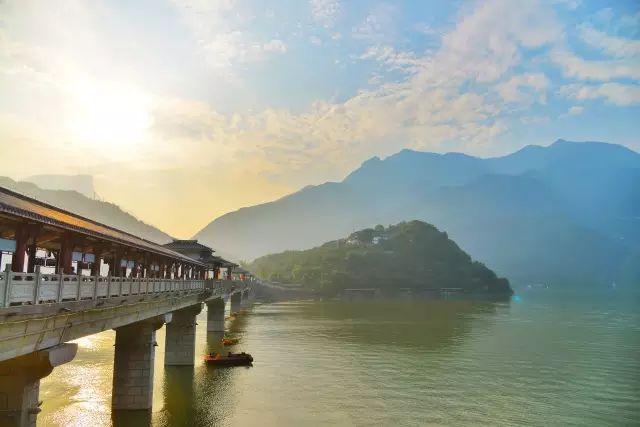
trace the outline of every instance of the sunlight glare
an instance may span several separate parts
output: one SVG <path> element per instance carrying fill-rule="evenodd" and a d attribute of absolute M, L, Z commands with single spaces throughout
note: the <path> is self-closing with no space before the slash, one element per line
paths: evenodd
<path fill-rule="evenodd" d="M 83 80 L 74 85 L 73 93 L 76 100 L 75 114 L 70 126 L 75 135 L 83 142 L 114 147 L 125 147 L 139 142 L 144 138 L 150 123 L 149 104 L 148 98 L 139 90 L 128 87 L 109 85 L 100 85 L 87 80 Z"/>

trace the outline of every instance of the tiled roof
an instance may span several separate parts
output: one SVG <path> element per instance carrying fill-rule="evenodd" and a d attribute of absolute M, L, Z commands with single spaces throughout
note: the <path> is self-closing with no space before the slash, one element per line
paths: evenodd
<path fill-rule="evenodd" d="M 178 250 L 193 249 L 205 251 L 216 252 L 211 248 L 200 243 L 196 240 L 184 240 L 174 239 L 173 241 L 163 245 L 166 247 L 174 250 Z"/>
<path fill-rule="evenodd" d="M 49 225 L 58 228 L 71 231 L 104 240 L 165 256 L 173 259 L 193 264 L 202 265 L 200 262 L 163 246 L 117 229 L 39 201 L 4 188 L 0 186 L 0 213 L 21 218 L 33 222 Z"/>

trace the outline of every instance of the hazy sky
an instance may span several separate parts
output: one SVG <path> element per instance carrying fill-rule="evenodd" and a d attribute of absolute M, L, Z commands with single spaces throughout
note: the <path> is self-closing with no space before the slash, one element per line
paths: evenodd
<path fill-rule="evenodd" d="M 213 218 L 240 207 L 268 201 L 309 184 L 339 179 L 373 155 L 384 157 L 406 147 L 440 152 L 459 151 L 482 156 L 500 155 L 533 143 L 546 145 L 557 139 L 615 141 L 640 151 L 640 3 L 636 1 L 458 1 L 292 0 L 56 1 L 0 0 L 0 174 L 18 178 L 41 173 L 86 173 L 94 175 L 98 194 L 177 237 L 189 237 Z"/>

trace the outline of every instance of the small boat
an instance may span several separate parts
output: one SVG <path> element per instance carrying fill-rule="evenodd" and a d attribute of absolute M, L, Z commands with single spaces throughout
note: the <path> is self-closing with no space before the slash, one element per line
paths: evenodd
<path fill-rule="evenodd" d="M 222 344 L 226 346 L 233 345 L 237 344 L 239 342 L 239 338 L 229 337 L 225 337 L 223 338 L 222 339 Z"/>
<path fill-rule="evenodd" d="M 204 360 L 207 365 L 218 366 L 251 366 L 253 361 L 253 357 L 249 354 L 244 352 L 240 353 L 232 353 L 230 352 L 225 356 L 218 353 L 210 353 L 205 356 Z"/>

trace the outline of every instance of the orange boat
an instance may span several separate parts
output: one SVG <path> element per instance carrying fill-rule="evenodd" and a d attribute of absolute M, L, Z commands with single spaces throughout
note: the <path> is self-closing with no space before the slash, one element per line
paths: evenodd
<path fill-rule="evenodd" d="M 239 338 L 225 337 L 222 340 L 222 344 L 226 346 L 233 345 L 237 344 L 239 342 Z"/>
<path fill-rule="evenodd" d="M 249 354 L 244 352 L 240 353 L 232 353 L 230 352 L 225 356 L 218 353 L 210 353 L 205 356 L 204 360 L 207 365 L 227 367 L 228 366 L 251 366 L 253 361 L 253 357 Z"/>

